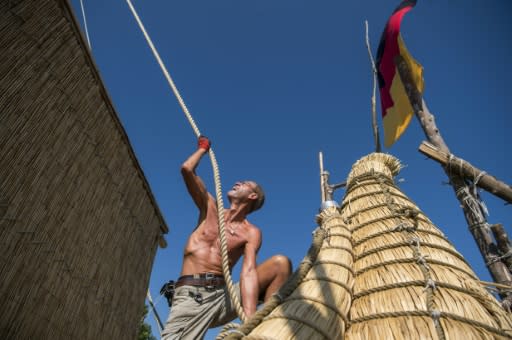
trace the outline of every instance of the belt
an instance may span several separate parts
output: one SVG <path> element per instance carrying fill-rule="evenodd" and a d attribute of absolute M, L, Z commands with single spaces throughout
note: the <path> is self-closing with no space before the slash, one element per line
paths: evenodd
<path fill-rule="evenodd" d="M 178 278 L 177 283 L 176 281 L 175 287 L 179 287 L 185 285 L 189 285 L 193 286 L 204 287 L 207 289 L 214 289 L 217 287 L 221 287 L 225 285 L 225 281 L 223 276 L 211 273 L 203 273 L 201 274 L 185 275 Z"/>

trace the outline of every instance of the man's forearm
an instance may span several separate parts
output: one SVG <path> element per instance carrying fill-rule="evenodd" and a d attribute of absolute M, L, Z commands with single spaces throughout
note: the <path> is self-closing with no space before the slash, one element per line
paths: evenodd
<path fill-rule="evenodd" d="M 242 301 L 243 310 L 247 317 L 252 316 L 256 311 L 258 295 L 259 290 L 258 283 L 258 279 L 256 273 L 252 274 L 246 274 L 241 277 L 240 285 Z"/>
<path fill-rule="evenodd" d="M 199 148 L 183 163 L 182 168 L 182 172 L 190 172 L 188 173 L 194 172 L 199 163 L 199 162 L 202 157 L 206 152 L 204 149 Z"/>

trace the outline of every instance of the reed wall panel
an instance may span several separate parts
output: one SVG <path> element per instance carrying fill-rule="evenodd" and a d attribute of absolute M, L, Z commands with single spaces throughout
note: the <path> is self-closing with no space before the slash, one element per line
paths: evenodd
<path fill-rule="evenodd" d="M 167 231 L 167 227 L 84 42 L 67 0 L 13 0 L 0 2 L 0 255 L 0 339 L 135 339 L 150 274 L 159 236 Z"/>

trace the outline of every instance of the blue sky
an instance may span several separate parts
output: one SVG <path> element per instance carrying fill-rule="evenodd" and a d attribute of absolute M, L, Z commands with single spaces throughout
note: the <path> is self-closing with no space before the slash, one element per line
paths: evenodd
<path fill-rule="evenodd" d="M 307 252 L 320 202 L 318 152 L 323 151 L 325 167 L 334 183 L 344 181 L 355 161 L 374 150 L 371 123 L 372 76 L 364 39 L 364 20 L 369 21 L 371 43 L 374 55 L 387 18 L 398 4 L 398 0 L 353 1 L 269 0 L 251 1 L 149 1 L 133 0 L 134 5 L 182 94 L 202 133 L 211 138 L 219 164 L 224 193 L 238 180 L 253 179 L 264 187 L 267 197 L 264 208 L 249 218 L 263 230 L 263 244 L 258 259 L 263 260 L 276 253 L 288 255 L 296 266 Z M 424 67 L 425 99 L 447 144 L 453 153 L 507 183 L 512 183 L 511 162 L 509 155 L 511 114 L 508 98 L 512 93 L 512 70 L 508 59 L 512 52 L 512 3 L 507 0 L 440 1 L 419 0 L 417 6 L 404 17 L 402 35 L 410 52 Z M 157 296 L 162 283 L 179 276 L 183 246 L 197 219 L 197 210 L 187 193 L 179 172 L 180 165 L 195 148 L 196 139 L 124 1 L 83 0 L 94 59 L 170 230 L 167 248 L 158 250 L 151 276 L 150 289 L 162 319 L 168 316 L 167 302 Z M 402 178 L 401 188 L 447 236 L 467 259 L 481 280 L 491 280 L 451 188 L 440 166 L 416 151 L 425 138 L 418 122 L 415 118 L 406 132 L 393 147 L 383 150 L 397 156 L 405 166 L 398 178 Z M 503 223 L 510 233 L 511 206 L 483 191 L 482 196 L 490 212 L 489 223 Z M 210 160 L 205 157 L 198 170 L 210 189 L 214 190 Z M 78 20 L 82 23 L 79 0 L 72 0 Z M 213 339 L 219 330 L 209 332 L 206 339 Z M 158 334 L 156 324 L 149 318 L 154 334 Z M 344 192 L 336 192 L 335 199 L 340 200 Z"/>

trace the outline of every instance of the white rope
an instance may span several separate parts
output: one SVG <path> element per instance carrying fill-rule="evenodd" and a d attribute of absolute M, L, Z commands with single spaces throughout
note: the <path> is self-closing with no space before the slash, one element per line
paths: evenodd
<path fill-rule="evenodd" d="M 476 186 L 481 178 L 488 173 L 484 172 L 486 171 L 482 171 L 475 177 L 474 181 L 474 185 Z"/>
<path fill-rule="evenodd" d="M 215 155 L 211 147 L 209 153 L 214 174 L 214 180 L 217 203 L 219 230 L 219 235 L 221 246 L 222 264 L 222 268 L 229 294 L 233 302 L 238 315 L 241 321 L 246 322 L 246 316 L 241 305 L 233 284 L 230 271 L 227 247 L 226 232 L 224 226 L 225 222 L 224 215 L 224 208 L 219 170 Z M 126 0 L 127 3 L 142 32 L 167 81 L 179 103 L 191 126 L 197 138 L 201 134 L 183 99 L 162 60 L 137 13 L 130 0 Z"/>
<path fill-rule="evenodd" d="M 179 103 L 183 111 L 189 120 L 194 131 L 198 138 L 201 134 L 187 107 L 176 86 L 168 71 L 155 47 L 144 26 L 137 13 L 130 0 L 126 0 L 126 1 L 132 12 L 147 42 L 163 73 Z"/>
<path fill-rule="evenodd" d="M 83 0 L 80 0 L 80 2 L 82 14 L 84 25 L 84 27 L 86 35 L 87 42 L 90 50 L 92 50 L 92 48 L 89 36 L 87 24 L 85 12 L 83 2 Z"/>

